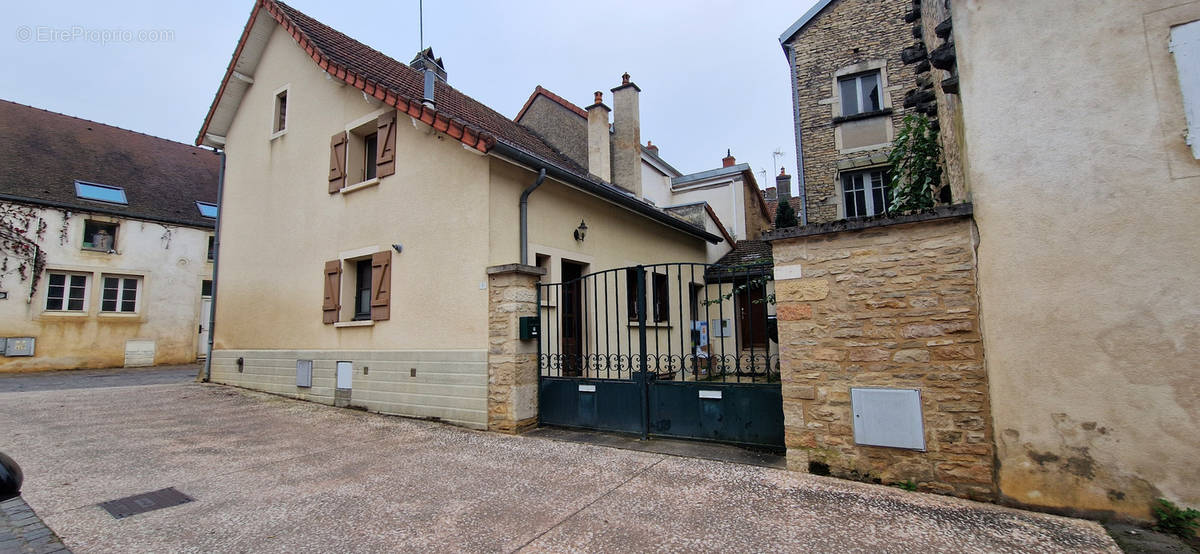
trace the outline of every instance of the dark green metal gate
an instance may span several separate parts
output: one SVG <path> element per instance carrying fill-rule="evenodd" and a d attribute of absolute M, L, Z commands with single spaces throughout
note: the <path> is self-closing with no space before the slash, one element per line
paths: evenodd
<path fill-rule="evenodd" d="M 773 448 L 783 448 L 783 413 L 770 265 L 733 267 L 694 263 L 670 263 L 611 269 L 558 283 L 539 284 L 539 415 L 541 424 L 622 432 L 651 436 L 698 439 Z"/>

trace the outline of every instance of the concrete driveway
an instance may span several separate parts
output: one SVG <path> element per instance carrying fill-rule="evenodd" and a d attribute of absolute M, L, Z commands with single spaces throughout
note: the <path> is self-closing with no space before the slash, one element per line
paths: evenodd
<path fill-rule="evenodd" d="M 0 448 L 22 463 L 26 476 L 24 498 L 75 552 L 512 551 L 623 551 L 1118 552 L 1114 543 L 1096 523 L 778 470 L 526 437 L 505 436 L 294 401 L 221 386 L 190 383 L 0 392 Z M 197 501 L 116 520 L 96 505 L 100 502 L 173 486 Z"/>

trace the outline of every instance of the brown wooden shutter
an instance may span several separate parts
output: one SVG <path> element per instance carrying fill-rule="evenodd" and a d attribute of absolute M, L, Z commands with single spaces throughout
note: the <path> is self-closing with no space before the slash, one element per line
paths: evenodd
<path fill-rule="evenodd" d="M 392 111 L 381 115 L 378 119 L 376 159 L 377 168 L 376 173 L 377 177 L 384 177 L 395 174 L 396 112 Z"/>
<path fill-rule="evenodd" d="M 330 153 L 329 192 L 330 194 L 339 192 L 345 185 L 346 177 L 346 164 L 347 132 L 343 131 L 333 135 L 331 139 Z"/>
<path fill-rule="evenodd" d="M 383 251 L 372 254 L 371 311 L 371 319 L 377 321 L 388 320 L 390 316 L 391 262 L 391 251 Z"/>
<path fill-rule="evenodd" d="M 341 260 L 332 260 L 325 263 L 324 272 L 324 285 L 323 322 L 327 324 L 338 322 L 340 307 L 340 297 L 342 266 Z"/>

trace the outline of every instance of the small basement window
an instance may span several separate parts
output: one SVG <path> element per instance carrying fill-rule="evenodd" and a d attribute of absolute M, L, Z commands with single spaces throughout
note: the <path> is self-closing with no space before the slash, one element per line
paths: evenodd
<path fill-rule="evenodd" d="M 104 275 L 101 308 L 101 312 L 120 313 L 136 313 L 138 306 L 140 277 Z"/>
<path fill-rule="evenodd" d="M 196 201 L 196 205 L 202 217 L 214 219 L 217 218 L 218 212 L 217 204 Z"/>
<path fill-rule="evenodd" d="M 48 278 L 47 295 L 45 309 L 49 311 L 66 311 L 81 312 L 87 309 L 88 276 L 84 274 L 71 274 L 50 272 Z"/>
<path fill-rule="evenodd" d="M 98 201 L 115 204 L 127 205 L 128 204 L 124 188 L 85 182 L 76 180 L 75 183 L 77 197 L 81 199 Z"/>
<path fill-rule="evenodd" d="M 116 241 L 119 225 L 116 223 L 86 220 L 84 226 L 82 249 L 106 252 L 111 252 L 115 251 Z"/>

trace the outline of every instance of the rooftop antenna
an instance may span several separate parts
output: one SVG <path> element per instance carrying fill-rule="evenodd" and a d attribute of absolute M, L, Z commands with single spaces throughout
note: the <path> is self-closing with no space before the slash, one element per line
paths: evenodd
<path fill-rule="evenodd" d="M 420 43 L 419 52 L 424 50 L 423 31 L 423 0 L 419 0 L 419 39 Z"/>
<path fill-rule="evenodd" d="M 780 158 L 786 156 L 780 147 L 775 150 L 772 154 L 773 168 L 773 174 L 778 174 L 778 168 L 777 163 Z"/>

